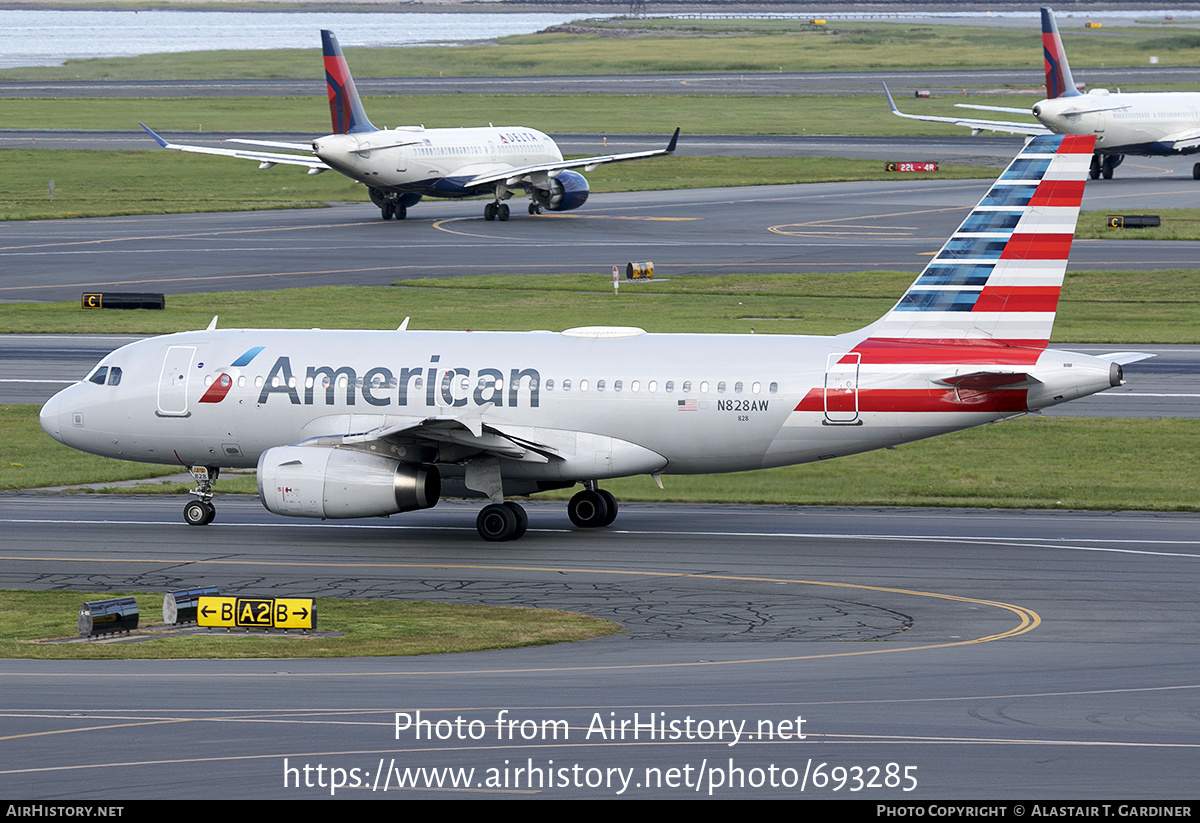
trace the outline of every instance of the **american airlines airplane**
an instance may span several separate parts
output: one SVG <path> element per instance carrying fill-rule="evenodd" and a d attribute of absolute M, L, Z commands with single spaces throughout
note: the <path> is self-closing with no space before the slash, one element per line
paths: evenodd
<path fill-rule="evenodd" d="M 522 333 L 427 331 L 374 331 L 216 329 L 216 317 L 207 329 L 138 341 L 108 354 L 86 378 L 56 394 L 41 410 L 40 424 L 52 438 L 76 449 L 121 459 L 189 466 L 198 482 L 183 519 L 200 526 L 214 519 L 212 485 L 222 467 L 255 468 L 263 506 L 276 514 L 323 519 L 382 516 L 434 506 L 442 494 L 486 497 L 476 528 L 484 540 L 509 540 L 526 533 L 527 513 L 508 497 L 584 485 L 568 504 L 569 518 L 580 528 L 608 526 L 617 516 L 617 501 L 598 482 L 625 476 L 730 472 L 804 463 L 878 449 L 1021 415 L 1122 385 L 1122 365 L 1142 357 L 1128 353 L 1092 356 L 1047 348 L 1084 187 L 1094 138 L 1046 135 L 1031 140 L 891 310 L 866 328 L 835 336 L 649 334 L 639 328 L 598 326 Z"/>
<path fill-rule="evenodd" d="M 1167 156 L 1200 152 L 1200 92 L 1113 93 L 1106 89 L 1093 89 L 1082 95 L 1074 82 L 1052 9 L 1041 8 L 1047 98 L 1033 105 L 1031 113 L 1038 122 L 1025 124 L 1007 121 L 906 114 L 899 111 L 885 84 L 885 91 L 892 114 L 909 119 L 949 123 L 970 128 L 976 133 L 987 131 L 1029 135 L 1049 134 L 1094 135 L 1097 143 L 1090 167 L 1091 179 L 1110 179 L 1126 155 Z M 956 103 L 957 107 L 1028 115 L 1024 109 Z M 1192 177 L 1200 181 L 1200 163 L 1194 163 Z"/>
<path fill-rule="evenodd" d="M 680 130 L 676 130 L 665 149 L 564 160 L 559 148 L 547 134 L 525 127 L 429 129 L 417 125 L 378 130 L 367 118 L 342 51 L 333 32 L 321 30 L 333 134 L 315 139 L 311 144 L 235 139 L 227 141 L 311 153 L 303 155 L 255 150 L 237 150 L 170 143 L 143 124 L 142 128 L 165 149 L 233 157 L 258 161 L 262 170 L 278 164 L 305 166 L 312 175 L 332 169 L 367 186 L 371 201 L 380 208 L 383 220 L 406 218 L 408 209 L 426 196 L 457 199 L 489 195 L 494 199 L 484 207 L 485 219 L 507 221 L 511 213 L 507 201 L 516 190 L 529 193 L 529 214 L 577 209 L 588 200 L 589 182 L 576 169 L 591 170 L 603 164 L 673 154 Z"/>

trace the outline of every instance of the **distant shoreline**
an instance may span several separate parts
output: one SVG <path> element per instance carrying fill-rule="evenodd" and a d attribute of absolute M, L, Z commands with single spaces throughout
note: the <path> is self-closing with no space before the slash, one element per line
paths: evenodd
<path fill-rule="evenodd" d="M 367 3 L 362 0 L 116 0 L 91 2 L 70 0 L 0 0 L 0 10 L 93 11 L 224 11 L 267 12 L 276 11 L 388 13 L 558 13 L 583 16 L 632 14 L 635 7 L 627 0 L 611 0 L 607 2 L 502 0 L 407 0 L 400 2 Z M 921 13 L 954 12 L 1027 12 L 1033 17 L 1036 13 L 1027 2 L 959 2 L 955 0 L 925 0 L 921 2 L 846 2 L 798 4 L 793 0 L 757 0 L 753 2 L 731 2 L 727 0 L 693 0 L 689 2 L 649 2 L 637 10 L 647 15 L 692 13 L 821 15 L 826 14 L 874 14 L 903 16 L 906 11 Z M 1184 9 L 1172 9 L 1170 2 L 1132 2 L 1124 0 L 1116 7 L 1102 0 L 1076 0 L 1052 4 L 1060 14 L 1092 13 L 1098 16 L 1118 11 L 1188 11 Z"/>

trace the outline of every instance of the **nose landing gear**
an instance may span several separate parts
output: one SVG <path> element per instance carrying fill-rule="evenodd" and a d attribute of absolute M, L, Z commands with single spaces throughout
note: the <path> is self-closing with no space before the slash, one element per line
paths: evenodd
<path fill-rule="evenodd" d="M 202 526 L 207 525 L 215 519 L 215 507 L 211 501 L 214 496 L 212 487 L 219 475 L 219 467 L 193 466 L 190 471 L 197 484 L 196 488 L 189 492 L 198 498 L 185 504 L 183 515 L 185 523 L 190 526 Z"/>

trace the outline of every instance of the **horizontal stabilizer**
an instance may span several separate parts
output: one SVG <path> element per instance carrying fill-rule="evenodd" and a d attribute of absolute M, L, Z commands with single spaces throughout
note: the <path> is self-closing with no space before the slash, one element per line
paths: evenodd
<path fill-rule="evenodd" d="M 1124 352 L 1116 352 L 1093 355 L 1099 359 L 1122 365 L 1138 362 L 1157 356 L 1155 354 L 1146 352 L 1126 351 Z"/>
<path fill-rule="evenodd" d="M 934 381 L 938 384 L 952 386 L 956 388 L 978 390 L 1026 388 L 1040 384 L 1039 380 L 1026 373 L 1008 373 L 981 371 L 968 374 L 944 378 Z"/>

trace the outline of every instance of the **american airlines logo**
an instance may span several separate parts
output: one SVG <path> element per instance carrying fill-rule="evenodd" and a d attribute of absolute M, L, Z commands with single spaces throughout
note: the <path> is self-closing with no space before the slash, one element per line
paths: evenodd
<path fill-rule="evenodd" d="M 539 371 L 531 368 L 502 370 L 497 368 L 470 369 L 462 367 L 445 367 L 438 365 L 441 355 L 433 355 L 428 366 L 393 369 L 383 366 L 371 367 L 360 375 L 352 366 L 304 366 L 303 379 L 298 382 L 289 357 L 281 355 L 272 367 L 260 391 L 257 403 L 264 404 L 274 395 L 285 395 L 292 405 L 356 405 L 359 399 L 367 405 L 378 407 L 394 406 L 462 407 L 471 404 L 515 407 L 523 405 L 536 409 L 539 405 L 541 380 Z"/>

